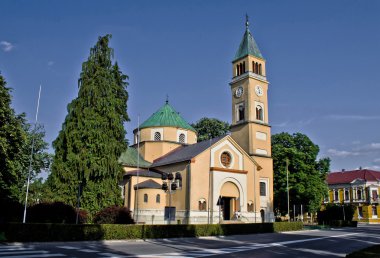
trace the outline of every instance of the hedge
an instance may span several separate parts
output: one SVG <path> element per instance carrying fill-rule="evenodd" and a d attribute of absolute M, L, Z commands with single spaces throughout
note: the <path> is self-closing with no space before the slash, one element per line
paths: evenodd
<path fill-rule="evenodd" d="M 241 224 L 228 224 L 176 225 L 132 225 L 110 224 L 86 224 L 82 225 L 64 224 L 35 224 L 9 223 L 0 225 L 0 236 L 3 232 L 6 241 L 12 242 L 16 241 L 23 242 L 48 241 L 79 241 L 102 240 L 115 240 L 157 238 L 190 237 L 209 236 L 225 235 L 244 234 L 265 233 L 287 231 L 301 230 L 303 226 L 302 222 L 277 222 L 273 223 Z"/>

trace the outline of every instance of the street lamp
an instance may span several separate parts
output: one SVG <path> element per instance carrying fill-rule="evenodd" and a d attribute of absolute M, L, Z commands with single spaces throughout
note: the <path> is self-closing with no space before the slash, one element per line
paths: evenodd
<path fill-rule="evenodd" d="M 169 206 L 167 210 L 168 214 L 168 223 L 171 224 L 171 220 L 175 220 L 175 209 L 174 212 L 174 217 L 171 216 L 173 210 L 171 206 L 172 196 L 172 195 L 176 190 L 180 190 L 182 187 L 182 176 L 180 172 L 176 172 L 175 175 L 172 173 L 163 173 L 162 176 L 163 183 L 162 184 L 162 188 L 165 192 L 169 193 Z"/>

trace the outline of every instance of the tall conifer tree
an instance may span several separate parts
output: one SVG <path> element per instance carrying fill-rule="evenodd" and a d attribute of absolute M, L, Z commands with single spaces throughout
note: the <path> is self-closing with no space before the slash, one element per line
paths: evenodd
<path fill-rule="evenodd" d="M 113 49 L 108 46 L 111 35 L 107 35 L 99 38 L 95 46 L 91 49 L 89 58 L 82 66 L 82 70 L 78 84 L 79 90 L 78 97 L 68 105 L 68 113 L 57 138 L 53 143 L 55 154 L 52 166 L 52 172 L 48 179 L 48 183 L 52 189 L 56 200 L 63 201 L 72 205 L 76 205 L 79 185 L 81 188 L 81 207 L 93 213 L 107 206 L 121 203 L 121 193 L 118 184 L 122 170 L 117 161 L 119 156 L 127 147 L 126 134 L 123 124 L 129 120 L 127 113 L 127 106 L 128 94 L 126 90 L 128 77 L 121 72 L 117 64 L 112 64 Z"/>

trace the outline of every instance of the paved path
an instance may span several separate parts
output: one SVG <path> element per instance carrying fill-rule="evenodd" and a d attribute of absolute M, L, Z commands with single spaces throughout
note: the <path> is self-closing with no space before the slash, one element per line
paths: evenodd
<path fill-rule="evenodd" d="M 164 239 L 128 241 L 70 242 L 40 243 L 13 243 L 0 245 L 0 257 L 24 258 L 41 257 L 102 257 L 106 258 L 115 257 L 170 257 L 272 257 L 344 257 L 348 253 L 375 244 L 380 244 L 380 225 L 373 225 L 369 226 L 360 226 L 356 228 L 347 228 L 327 230 L 319 230 L 266 234 L 242 235 L 222 237 L 214 237 L 171 239 Z"/>

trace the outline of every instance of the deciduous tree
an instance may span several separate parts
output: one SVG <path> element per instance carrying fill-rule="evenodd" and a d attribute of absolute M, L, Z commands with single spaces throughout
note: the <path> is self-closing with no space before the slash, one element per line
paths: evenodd
<path fill-rule="evenodd" d="M 319 209 L 324 196 L 327 192 L 327 186 L 325 182 L 326 176 L 329 170 L 330 158 L 317 159 L 319 151 L 319 147 L 315 144 L 304 134 L 298 133 L 291 135 L 287 133 L 280 133 L 272 136 L 272 153 L 274 169 L 274 208 L 282 214 L 287 214 L 287 171 L 286 164 L 288 159 L 290 203 L 291 207 L 294 205 L 303 205 L 305 211 L 315 212 Z"/>
<path fill-rule="evenodd" d="M 209 118 L 205 117 L 192 124 L 191 125 L 197 130 L 198 134 L 198 142 L 206 140 L 225 135 L 229 132 L 230 128 L 230 124 L 226 122 L 224 122 L 215 118 Z"/>

